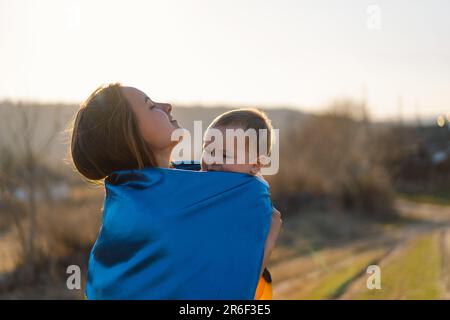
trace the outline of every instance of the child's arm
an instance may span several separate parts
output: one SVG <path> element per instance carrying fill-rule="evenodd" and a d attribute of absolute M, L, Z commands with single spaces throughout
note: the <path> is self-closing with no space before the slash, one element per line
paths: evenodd
<path fill-rule="evenodd" d="M 263 261 L 260 272 L 260 277 L 263 272 L 269 260 L 271 253 L 272 252 L 274 248 L 281 228 L 282 222 L 281 218 L 281 214 L 277 209 L 273 208 L 272 219 L 271 224 L 265 244 Z"/>

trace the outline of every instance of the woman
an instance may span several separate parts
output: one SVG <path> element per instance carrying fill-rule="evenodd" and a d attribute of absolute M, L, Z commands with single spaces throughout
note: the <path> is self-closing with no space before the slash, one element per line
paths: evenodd
<path fill-rule="evenodd" d="M 178 141 L 172 141 L 171 133 L 180 126 L 171 114 L 172 108 L 171 104 L 154 102 L 144 93 L 138 89 L 112 84 L 97 89 L 84 103 L 76 116 L 72 133 L 71 152 L 76 169 L 87 179 L 93 181 L 105 180 L 106 193 L 105 212 L 116 212 L 104 218 L 102 230 L 91 254 L 88 276 L 88 287 L 92 295 L 87 298 L 199 298 L 219 298 L 248 297 L 248 289 L 245 294 L 235 296 L 220 293 L 220 289 L 215 291 L 213 296 L 208 296 L 207 285 L 212 278 L 222 277 L 217 274 L 210 278 L 200 277 L 200 272 L 191 272 L 183 277 L 183 271 L 176 268 L 172 269 L 177 257 L 197 248 L 179 246 L 180 241 L 174 242 L 173 238 L 184 231 L 179 228 L 172 238 L 165 233 L 163 225 L 167 226 L 167 220 L 158 220 L 163 217 L 153 216 L 150 224 L 145 222 L 149 214 L 140 217 L 130 225 L 129 217 L 137 216 L 117 213 L 117 207 L 126 204 L 138 210 L 137 215 L 148 209 L 141 204 L 147 203 L 152 196 L 157 196 L 148 206 L 154 206 L 158 200 L 166 198 L 167 191 L 155 186 L 153 180 L 163 179 L 159 183 L 173 189 L 181 184 L 186 188 L 186 193 L 194 193 L 202 185 L 196 185 L 195 181 L 199 179 L 220 188 L 219 173 L 196 175 L 190 175 L 180 171 L 172 175 L 171 164 L 171 154 Z M 197 264 L 187 263 L 191 268 L 197 268 L 201 262 L 203 267 L 208 266 L 210 270 L 223 270 L 213 262 L 220 261 L 231 266 L 229 260 L 241 254 L 243 261 L 249 258 L 254 250 L 248 245 L 247 252 L 239 246 L 232 247 L 232 239 L 229 248 L 225 247 L 219 254 L 230 258 L 211 261 L 210 257 L 194 257 Z M 125 235 L 126 231 L 140 230 L 142 234 L 147 233 L 146 229 L 139 228 L 140 220 L 151 234 L 155 225 L 163 229 L 156 232 L 166 242 L 160 245 L 162 254 L 147 257 L 131 266 L 129 262 L 144 252 L 149 255 L 149 240 L 138 239 L 138 233 Z M 160 278 L 165 277 L 165 287 L 153 282 L 146 287 L 159 288 L 148 293 L 141 280 L 137 281 L 135 272 L 141 272 L 144 267 L 155 271 L 154 265 L 161 263 L 165 267 L 158 269 L 161 273 Z M 184 221 L 186 206 L 177 206 L 173 202 L 164 204 L 164 212 L 180 210 L 180 219 L 171 222 L 170 231 L 173 224 L 191 223 Z M 241 184 L 236 184 L 237 179 L 243 179 L 266 199 L 268 193 L 246 177 L 228 176 L 223 180 L 233 180 L 234 186 Z M 230 221 L 233 215 L 221 215 L 223 226 L 244 226 L 246 217 Z M 216 194 L 212 193 L 208 196 L 215 199 L 215 207 L 208 206 L 214 210 L 226 212 L 227 201 L 216 197 L 220 192 L 218 188 Z M 211 237 L 211 242 L 220 245 L 229 235 L 224 233 L 219 241 L 214 242 L 216 235 L 207 233 L 207 228 L 202 228 L 197 231 Z M 191 284 L 195 294 L 188 294 L 186 287 L 176 281 L 187 281 L 198 279 Z M 204 239 L 200 242 L 193 242 L 197 236 L 183 238 L 186 244 L 204 245 Z M 267 249 L 274 246 L 266 244 L 263 248 L 265 257 L 260 259 L 259 264 L 264 264 L 269 254 Z M 196 216 L 198 223 L 196 228 L 207 222 L 207 217 Z M 267 284 L 259 280 L 258 295 L 267 297 L 260 288 Z M 238 191 L 235 197 L 239 197 L 246 191 L 251 192 L 250 186 Z M 272 242 L 276 240 L 265 231 L 264 238 Z M 251 243 L 255 238 L 248 234 L 245 243 Z M 259 223 L 261 218 L 255 215 L 253 222 Z M 247 274 L 257 274 L 252 269 L 247 269 Z M 136 178 L 136 169 L 143 174 Z M 261 203 L 257 201 L 252 207 L 256 207 Z M 248 223 L 245 230 L 252 230 Z M 217 252 L 210 251 L 212 258 Z M 171 180 L 176 180 L 176 184 L 170 184 Z M 228 184 L 224 190 L 231 189 Z M 244 276 L 241 282 L 247 282 Z M 177 247 L 172 251 L 166 249 Z M 114 235 L 110 236 L 113 228 Z M 230 250 L 236 250 L 235 254 Z"/>

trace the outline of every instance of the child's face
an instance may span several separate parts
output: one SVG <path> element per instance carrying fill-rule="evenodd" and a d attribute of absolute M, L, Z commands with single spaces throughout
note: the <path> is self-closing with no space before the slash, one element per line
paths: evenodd
<path fill-rule="evenodd" d="M 259 161 L 256 159 L 249 159 L 249 146 L 246 140 L 245 146 L 245 150 L 238 150 L 237 138 L 232 145 L 234 146 L 234 150 L 227 150 L 226 135 L 226 129 L 238 129 L 238 127 L 229 127 L 225 128 L 215 128 L 222 132 L 223 141 L 221 150 L 218 148 L 214 150 L 216 156 L 218 152 L 222 160 L 221 163 L 214 162 L 208 165 L 205 160 L 205 153 L 211 154 L 211 150 L 207 147 L 213 142 L 209 141 L 204 143 L 203 150 L 201 165 L 203 171 L 219 171 L 234 172 L 245 173 L 255 175 L 259 173 L 261 167 Z M 245 152 L 245 163 L 238 163 L 238 152 Z M 232 163 L 226 163 L 231 161 L 233 159 Z"/>

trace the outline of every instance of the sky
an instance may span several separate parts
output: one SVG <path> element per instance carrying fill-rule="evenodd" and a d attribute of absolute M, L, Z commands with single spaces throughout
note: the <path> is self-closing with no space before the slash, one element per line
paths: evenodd
<path fill-rule="evenodd" d="M 345 1 L 259 0 L 100 1 L 92 0 L 0 0 L 0 99 L 33 100 L 44 102 L 81 102 L 100 84 L 114 82 L 135 86 L 147 93 L 153 100 L 184 104 L 247 106 L 287 106 L 313 112 L 322 110 L 334 100 L 346 98 L 366 101 L 374 118 L 416 117 L 418 115 L 432 117 L 448 113 L 450 107 L 450 0 L 349 0 Z"/>

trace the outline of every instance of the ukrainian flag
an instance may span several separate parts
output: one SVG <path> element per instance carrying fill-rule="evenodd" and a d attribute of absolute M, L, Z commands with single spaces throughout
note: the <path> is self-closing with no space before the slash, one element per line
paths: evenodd
<path fill-rule="evenodd" d="M 268 184 L 261 179 L 247 174 L 223 172 L 202 172 L 176 169 L 146 168 L 142 170 L 119 171 L 109 176 L 105 181 L 106 194 L 104 206 L 102 227 L 90 255 L 86 294 L 88 299 L 254 299 L 264 251 L 264 244 L 270 226 L 272 210 Z"/>

